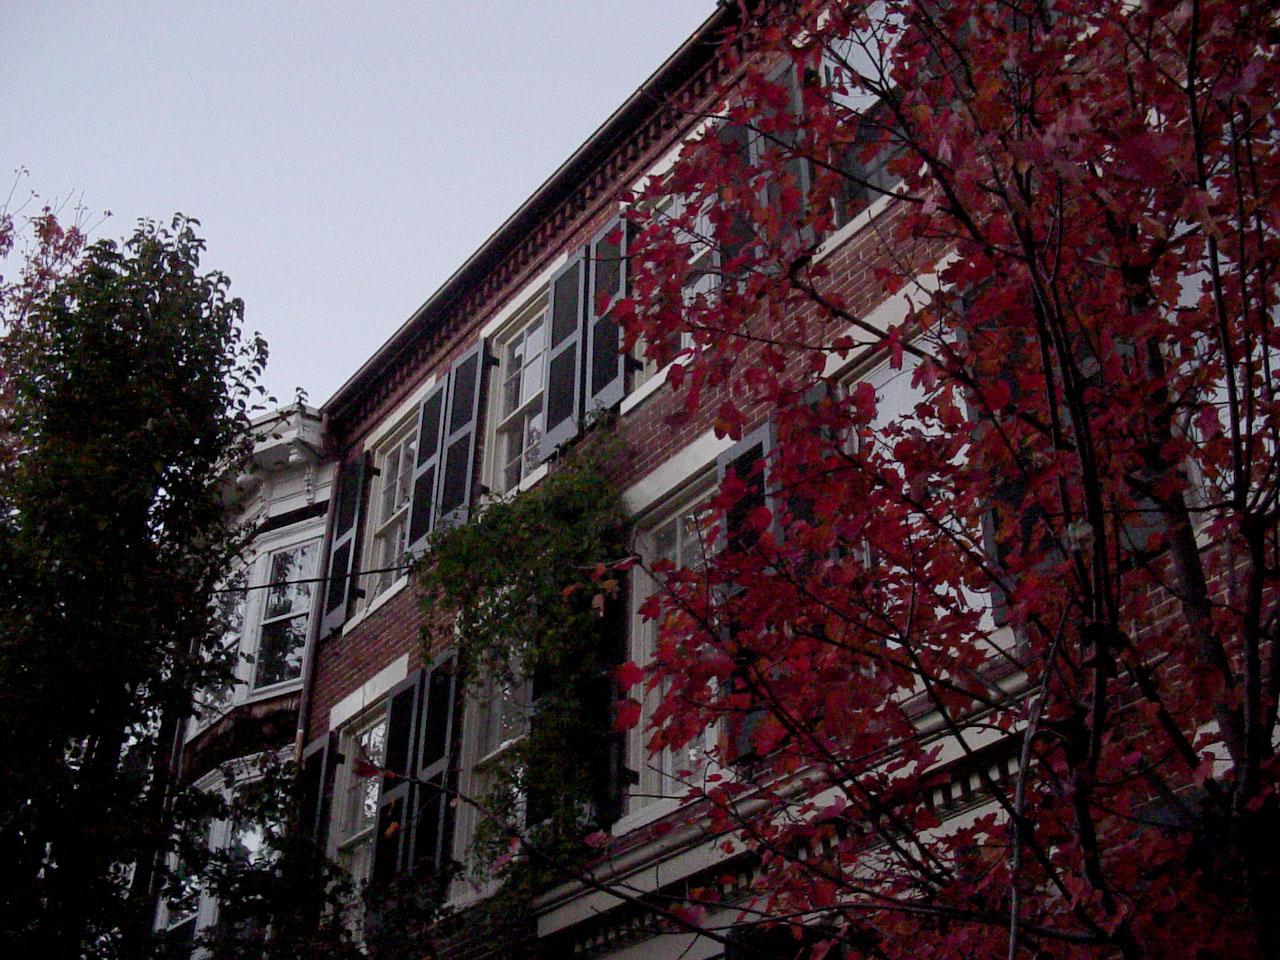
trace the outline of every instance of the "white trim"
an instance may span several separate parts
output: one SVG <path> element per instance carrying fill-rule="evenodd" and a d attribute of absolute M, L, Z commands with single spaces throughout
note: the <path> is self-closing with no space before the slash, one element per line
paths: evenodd
<path fill-rule="evenodd" d="M 647 799 L 646 803 L 634 811 L 619 818 L 610 828 L 610 834 L 614 837 L 621 837 L 641 827 L 674 813 L 690 800 L 689 794 L 678 797 L 671 796 Z"/>
<path fill-rule="evenodd" d="M 556 257 L 548 266 L 523 288 L 519 295 L 514 297 L 481 328 L 478 338 L 485 339 L 493 337 L 518 313 L 527 307 L 532 297 L 537 296 L 543 288 L 548 286 L 553 275 L 569 258 L 569 254 L 565 252 Z"/>
<path fill-rule="evenodd" d="M 812 263 L 816 264 L 831 254 L 860 232 L 883 212 L 893 200 L 898 198 L 896 194 L 882 194 L 827 238 L 823 242 L 813 256 Z"/>
<path fill-rule="evenodd" d="M 383 697 L 398 683 L 407 677 L 408 654 L 404 654 L 332 707 L 329 714 L 329 729 L 333 730 L 342 726 L 370 705 Z"/>
<path fill-rule="evenodd" d="M 425 397 L 435 386 L 440 378 L 434 372 L 407 398 L 366 435 L 363 441 L 363 451 L 370 451 L 384 441 L 389 434 L 402 425 L 411 414 L 416 414 L 417 407 Z"/>
<path fill-rule="evenodd" d="M 366 619 L 397 594 L 409 583 L 410 578 L 408 573 L 403 573 L 384 590 L 378 594 L 353 616 L 343 623 L 342 635 L 346 635 L 357 627 Z M 376 576 L 376 574 L 359 573 L 357 577 Z"/>
<path fill-rule="evenodd" d="M 864 317 L 862 324 L 852 325 L 845 330 L 844 334 L 855 339 L 868 336 L 863 324 L 871 326 L 882 333 L 887 333 L 891 326 L 905 322 L 909 315 L 933 297 L 944 285 L 938 275 L 956 259 L 956 254 L 952 251 L 942 258 L 930 272 L 922 272 L 916 275 L 901 289 L 882 301 Z M 863 351 L 854 349 L 846 353 L 834 352 L 828 354 L 822 377 L 827 378 L 844 376 L 854 365 Z"/>
<path fill-rule="evenodd" d="M 622 495 L 624 505 L 633 517 L 638 518 L 672 493 L 696 478 L 703 470 L 714 465 L 719 454 L 732 447 L 736 441 L 727 436 L 717 436 L 713 430 L 709 430 L 686 446 L 675 455 L 662 463 L 640 480 L 626 489 Z"/>
<path fill-rule="evenodd" d="M 688 362 L 688 356 L 678 356 L 670 361 L 652 375 L 639 387 L 626 396 L 621 403 L 619 410 L 619 416 L 625 416 L 666 383 L 671 366 L 678 364 L 684 367 Z"/>
<path fill-rule="evenodd" d="M 515 490 L 508 492 L 507 496 L 526 491 L 544 478 L 549 471 L 550 466 L 549 462 L 543 462 L 524 476 Z"/>

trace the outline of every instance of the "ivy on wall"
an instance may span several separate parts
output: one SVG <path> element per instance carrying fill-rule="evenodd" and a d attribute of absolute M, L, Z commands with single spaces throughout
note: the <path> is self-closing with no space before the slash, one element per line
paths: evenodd
<path fill-rule="evenodd" d="M 612 730 L 613 674 L 624 655 L 626 602 L 617 572 L 628 565 L 630 520 L 603 464 L 616 452 L 616 442 L 607 439 L 576 451 L 534 489 L 489 505 L 474 521 L 436 535 L 417 572 L 429 621 L 450 624 L 468 697 L 494 711 L 506 704 L 507 724 L 491 724 L 507 738 L 484 765 L 485 792 L 473 798 L 484 807 L 472 849 L 482 870 L 527 885 L 546 870 L 525 858 L 510 856 L 511 838 L 518 833 L 554 861 L 572 862 L 584 849 L 580 838 L 616 818 L 622 742 Z M 428 630 L 424 641 L 435 648 L 442 639 Z"/>

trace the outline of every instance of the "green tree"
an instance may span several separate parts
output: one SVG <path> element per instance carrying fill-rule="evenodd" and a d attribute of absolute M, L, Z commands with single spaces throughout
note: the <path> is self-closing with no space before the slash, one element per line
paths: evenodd
<path fill-rule="evenodd" d="M 204 246 L 191 219 L 176 215 L 169 227 L 145 220 L 124 244 L 104 240 L 58 262 L 57 276 L 33 269 L 0 290 L 7 332 L 0 348 L 6 456 L 0 468 L 0 791 L 0 847 L 6 867 L 0 904 L 0 937 L 20 954 L 59 957 L 138 955 L 150 932 L 152 908 L 175 831 L 170 811 L 172 747 L 188 714 L 191 690 L 220 667 L 203 659 L 219 628 L 209 600 L 238 541 L 217 489 L 218 476 L 242 451 L 267 349 L 260 337 L 242 336 L 243 303 L 229 294 L 225 275 L 199 271 Z M 50 215 L 36 220 L 36 245 L 28 266 L 66 235 Z M 0 232 L 10 242 L 13 223 L 3 221 Z"/>

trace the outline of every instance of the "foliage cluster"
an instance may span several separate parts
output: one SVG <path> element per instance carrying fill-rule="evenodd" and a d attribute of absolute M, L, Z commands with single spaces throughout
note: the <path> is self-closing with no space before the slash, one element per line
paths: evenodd
<path fill-rule="evenodd" d="M 216 491 L 217 476 L 242 455 L 267 349 L 259 337 L 242 337 L 242 303 L 230 296 L 224 275 L 199 271 L 203 246 L 190 219 L 177 216 L 169 227 L 144 221 L 124 244 L 100 240 L 76 256 L 79 240 L 48 215 L 39 219 L 27 270 L 4 290 L 6 335 L 0 346 L 4 402 L 2 427 L 10 454 L 0 467 L 0 759 L 0 845 L 5 861 L 0 929 L 12 949 L 52 957 L 142 955 L 167 852 L 174 842 L 170 776 L 173 746 L 189 712 L 191 690 L 219 669 L 200 653 L 215 648 L 220 629 L 209 600 L 240 540 Z"/>
<path fill-rule="evenodd" d="M 727 479 L 713 507 L 728 544 L 704 569 L 674 572 L 666 598 L 650 606 L 663 632 L 645 687 L 663 697 L 650 746 L 680 746 L 709 728 L 748 730 L 750 744 L 721 737 L 720 773 L 704 782 L 713 822 L 763 857 L 757 909 L 808 921 L 878 957 L 944 957 L 1278 956 L 1276 751 L 1280 544 L 1280 420 L 1275 369 L 1280 349 L 1280 154 L 1276 143 L 1280 29 L 1273 4 L 1220 2 L 854 0 L 757 5 L 721 50 L 728 74 L 718 121 L 636 199 L 637 210 L 658 209 L 633 248 L 629 333 L 659 359 L 685 353 L 672 377 L 692 418 L 717 391 L 716 427 L 735 438 L 767 417 L 778 444 L 753 475 Z M 964 810 L 938 806 L 939 789 L 953 775 L 975 789 Z M 838 229 L 850 246 L 834 256 L 824 245 Z M 862 213 L 847 227 L 850 196 L 862 194 Z"/>
<path fill-rule="evenodd" d="M 482 807 L 476 849 L 482 868 L 531 880 L 545 865 L 510 856 L 513 837 L 522 836 L 549 856 L 569 862 L 584 850 L 580 838 L 614 814 L 611 781 L 613 674 L 622 657 L 622 600 L 616 567 L 627 558 L 630 523 L 617 490 L 603 468 L 614 440 L 597 434 L 589 447 L 576 451 L 532 490 L 490 504 L 471 522 L 437 535 L 417 568 L 423 602 L 432 622 L 448 624 L 449 637 L 425 633 L 425 643 L 434 648 L 457 641 L 467 697 L 499 710 L 506 703 L 509 740 L 484 768 L 490 787 L 485 796 L 472 798 Z"/>
<path fill-rule="evenodd" d="M 193 908 L 201 891 L 217 901 L 217 921 L 200 935 L 199 944 L 211 960 L 273 960 L 309 956 L 353 959 L 369 955 L 360 948 L 349 907 L 354 898 L 350 882 L 296 826 L 293 763 L 269 753 L 235 762 L 223 770 L 225 782 L 219 791 L 186 791 L 177 802 L 178 854 L 187 869 L 166 895 L 171 909 Z M 209 827 L 216 818 L 230 823 L 230 842 L 211 849 Z"/>

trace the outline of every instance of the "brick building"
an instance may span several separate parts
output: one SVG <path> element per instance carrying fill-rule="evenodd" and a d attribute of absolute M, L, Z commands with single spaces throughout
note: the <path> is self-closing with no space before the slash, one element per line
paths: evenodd
<path fill-rule="evenodd" d="M 490 814 L 478 803 L 528 739 L 555 678 L 503 675 L 459 662 L 463 645 L 454 623 L 427 607 L 411 568 L 436 536 L 477 519 L 495 504 L 548 488 L 573 454 L 607 431 L 618 445 L 606 464 L 629 518 L 628 549 L 639 558 L 618 599 L 604 602 L 607 666 L 659 661 L 657 628 L 641 609 L 662 586 L 648 569 L 711 567 L 717 546 L 733 545 L 749 518 L 721 494 L 732 474 L 759 504 L 784 500 L 775 487 L 780 431 L 791 429 L 776 409 L 734 408 L 745 420 L 727 427 L 733 380 L 707 380 L 693 410 L 672 386 L 685 372 L 674 339 L 667 350 L 624 349 L 617 305 L 634 291 L 629 248 L 644 220 L 667 218 L 687 224 L 690 263 L 675 295 L 683 304 L 723 304 L 749 286 L 734 266 L 743 249 L 764 243 L 736 231 L 732 204 L 782 207 L 830 196 L 818 226 L 791 238 L 805 268 L 821 270 L 824 294 L 841 306 L 825 319 L 857 318 L 860 348 L 827 348 L 846 328 L 812 326 L 803 308 L 768 315 L 768 336 L 815 344 L 826 354 L 813 380 L 830 393 L 799 402 L 815 409 L 834 395 L 856 407 L 855 389 L 875 399 L 864 425 L 877 432 L 909 418 L 930 396 L 910 351 L 890 362 L 884 347 L 921 304 L 953 299 L 968 311 L 969 291 L 935 298 L 954 252 L 951 238 L 894 230 L 909 219 L 886 152 L 867 149 L 863 126 L 887 128 L 875 98 L 830 86 L 833 48 L 846 71 L 876 71 L 875 41 L 836 35 L 808 61 L 777 54 L 754 78 L 765 78 L 776 95 L 753 118 L 726 119 L 725 92 L 736 107 L 757 104 L 725 38 L 766 5 L 724 3 L 321 408 L 333 497 L 317 544 L 323 496 L 287 513 L 291 543 L 314 543 L 322 589 L 315 592 L 307 657 L 259 650 L 244 676 L 234 724 L 221 720 L 192 729 L 192 756 L 233 756 L 223 743 L 244 719 L 297 719 L 303 828 L 369 894 L 352 923 L 374 944 L 380 927 L 402 924 L 406 950 L 450 958 L 579 956 L 614 960 L 793 958 L 810 932 L 822 931 L 823 908 L 797 910 L 793 927 L 762 927 L 743 911 L 763 857 L 728 839 L 723 818 L 712 835 L 704 806 L 686 803 L 690 781 L 748 780 L 763 709 L 749 704 L 708 724 L 701 739 L 649 753 L 647 727 L 661 690 L 640 694 L 641 725 L 617 736 L 605 710 L 573 734 L 586 744 L 597 785 L 574 815 L 600 854 L 512 903 L 487 873 L 479 848 Z M 990 648 L 969 674 L 996 705 L 955 707 L 964 729 L 942 733 L 948 710 L 911 681 L 885 687 L 902 722 L 898 743 L 914 737 L 923 773 L 909 797 L 897 796 L 924 823 L 961 831 L 1010 792 L 1028 755 L 1020 751 L 1025 709 L 1032 688 L 1024 638 L 1011 627 L 1012 589 L 1031 581 L 1090 532 L 1032 536 L 1044 515 L 1023 482 L 990 484 L 937 526 L 986 577 L 956 575 L 926 602 L 940 622 L 941 658 L 965 659 L 977 636 Z M 1165 513 L 1121 484 L 1120 506 L 1110 506 L 1118 568 L 1137 600 L 1117 617 L 1130 642 L 1176 630 L 1183 601 L 1168 588 L 1170 564 L 1157 548 Z M 710 211 L 693 207 L 668 178 L 683 144 L 707 143 L 727 171 L 735 163 L 765 169 L 746 200 L 729 183 Z M 768 122 L 784 111 L 803 112 L 805 95 L 822 84 L 855 135 L 823 168 Z M 1185 770 L 1134 801 L 1160 828 L 1187 826 Z M 789 840 L 788 857 L 819 860 L 861 828 L 850 817 L 813 839 Z M 505 814 L 514 834 L 530 834 L 547 798 L 517 789 Z M 1205 529 L 1188 532 L 1202 540 L 1213 603 L 1230 608 L 1228 583 Z M 952 410 L 972 431 L 943 468 L 972 455 L 998 417 Z M 1023 341 L 981 371 L 992 383 L 1017 384 Z M 1188 736 L 1210 744 L 1211 771 L 1222 774 L 1221 746 L 1193 705 Z M 846 669 L 832 684 L 870 686 L 892 657 Z M 705 910 L 700 933 L 672 919 L 693 890 Z M 853 562 L 870 582 L 895 569 L 871 556 Z M 1004 575 L 1010 553 L 1036 553 L 1016 581 Z M 1105 690 L 1105 659 L 1092 649 L 1080 656 Z M 984 866 L 970 849 L 951 853 L 959 874 Z M 1117 728 L 1140 718 L 1128 687 Z M 903 282 L 892 295 L 879 273 L 890 261 Z M 781 509 L 793 515 L 814 509 L 801 491 Z M 949 492 L 927 484 L 917 515 Z M 720 544 L 703 540 L 707 515 L 718 515 Z M 780 370 L 811 362 L 814 350 L 780 358 Z M 871 554 L 854 529 L 837 548 Z M 965 379 L 962 403 L 976 404 L 982 383 Z M 302 608 L 259 619 L 246 639 Z M 843 853 L 855 878 L 867 847 Z M 845 454 L 858 439 L 850 427 L 832 447 Z M 775 818 L 786 814 L 785 788 L 770 797 Z M 814 565 L 811 554 L 789 571 L 799 580 Z M 1002 926 L 1001 901 L 981 920 Z M 840 792 L 805 796 L 811 808 Z"/>
<path fill-rule="evenodd" d="M 608 297 L 627 294 L 626 245 L 630 235 L 619 196 L 665 171 L 683 142 L 706 129 L 704 117 L 725 77 L 720 41 L 741 15 L 737 5 L 725 4 L 525 202 L 322 408 L 329 446 L 339 462 L 324 555 L 329 582 L 320 602 L 302 715 L 306 827 L 356 881 L 382 885 L 405 873 L 450 877 L 442 894 L 446 910 L 460 911 L 431 935 L 444 956 L 514 955 L 515 946 L 493 947 L 493 928 L 478 920 L 491 888 L 466 877 L 478 815 L 450 795 L 480 792 L 489 764 L 524 721 L 510 689 L 458 688 L 454 652 L 438 630 L 422 634 L 426 618 L 403 560 L 422 551 L 431 532 L 468 520 L 486 501 L 532 489 L 605 413 L 627 454 L 614 470 L 642 558 L 691 561 L 691 525 L 729 466 L 753 462 L 770 448 L 769 424 L 754 423 L 739 442 L 717 434 L 712 420 L 722 395 L 705 395 L 701 414 L 677 422 L 678 402 L 666 385 L 667 369 L 622 352 Z M 609 883 L 620 882 L 640 896 L 683 890 L 729 870 L 747 882 L 751 867 L 711 845 L 681 809 L 677 756 L 648 759 L 640 730 L 628 736 L 618 770 L 617 807 L 603 825 L 619 845 Z M 733 956 L 734 944 L 660 929 L 643 905 L 576 882 L 544 893 L 513 937 L 540 956 L 705 957 Z M 844 196 L 835 231 L 820 249 L 851 303 L 881 324 L 901 318 L 907 301 L 878 304 L 870 268 L 895 209 L 889 197 L 869 188 Z M 636 576 L 628 594 L 623 658 L 642 663 L 651 655 L 654 628 L 637 611 L 653 585 Z M 356 757 L 406 773 L 419 783 L 382 781 L 356 772 Z M 880 158 L 860 172 L 879 187 L 892 187 Z M 690 286 L 714 284 L 716 250 L 707 248 L 708 270 Z M 760 149 L 746 130 L 734 129 L 740 150 Z M 600 730 L 583 733 L 608 741 L 607 717 Z"/>

